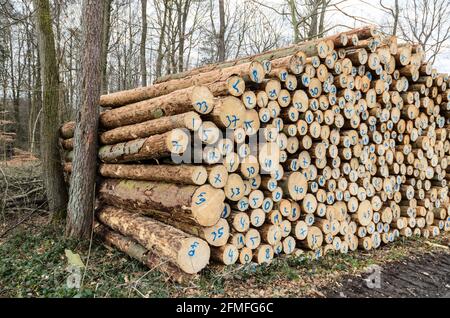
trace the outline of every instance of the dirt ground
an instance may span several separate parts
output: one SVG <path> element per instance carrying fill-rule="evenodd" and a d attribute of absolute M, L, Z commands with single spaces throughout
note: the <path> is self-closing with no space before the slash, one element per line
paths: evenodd
<path fill-rule="evenodd" d="M 385 265 L 380 267 L 379 284 L 377 285 L 374 278 L 370 278 L 374 272 L 351 275 L 345 275 L 333 284 L 325 288 L 321 292 L 327 297 L 335 297 L 340 298 L 344 297 L 353 298 L 363 297 L 374 298 L 397 297 L 419 297 L 450 298 L 450 254 L 445 252 L 437 252 L 433 253 L 427 252 L 422 254 L 412 253 L 404 260 Z"/>

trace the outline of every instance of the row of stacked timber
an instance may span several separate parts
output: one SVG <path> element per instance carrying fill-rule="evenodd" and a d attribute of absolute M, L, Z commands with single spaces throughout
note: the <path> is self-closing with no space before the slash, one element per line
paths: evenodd
<path fill-rule="evenodd" d="M 210 263 L 230 264 L 267 263 L 279 254 L 305 255 L 315 258 L 330 253 L 345 253 L 359 249 L 372 250 L 402 237 L 432 237 L 450 229 L 450 203 L 448 193 L 450 150 L 450 83 L 447 75 L 440 74 L 427 62 L 420 47 L 407 43 L 398 43 L 395 37 L 382 34 L 372 27 L 365 27 L 249 57 L 203 67 L 158 79 L 154 85 L 102 96 L 99 104 L 106 109 L 100 115 L 98 209 L 99 237 L 151 267 L 164 263 L 161 269 L 177 278 L 198 272 Z M 60 128 L 61 144 L 66 153 L 64 169 L 70 176 L 75 123 L 66 123 Z"/>
<path fill-rule="evenodd" d="M 14 121 L 7 120 L 9 113 L 6 111 L 1 111 L 0 114 L 0 160 L 9 160 L 14 154 L 14 147 L 16 136 L 16 125 Z"/>

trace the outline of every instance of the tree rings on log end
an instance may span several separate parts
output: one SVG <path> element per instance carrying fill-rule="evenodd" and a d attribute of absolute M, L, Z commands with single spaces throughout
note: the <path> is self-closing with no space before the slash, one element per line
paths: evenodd
<path fill-rule="evenodd" d="M 213 226 L 209 227 L 203 229 L 203 234 L 205 239 L 208 243 L 209 245 L 217 247 L 223 246 L 227 243 L 230 236 L 230 228 L 228 223 L 226 219 L 220 218 L 218 222 Z"/>
<path fill-rule="evenodd" d="M 259 158 L 259 162 L 261 166 L 261 169 L 266 172 L 271 172 L 277 169 L 279 165 L 280 153 L 280 149 L 277 143 L 271 142 L 270 143 L 266 143 L 260 147 L 260 151 L 258 156 Z"/>
<path fill-rule="evenodd" d="M 261 232 L 263 239 L 266 243 L 268 243 L 273 246 L 280 242 L 282 238 L 282 232 L 279 226 L 278 225 L 274 225 L 266 224 L 261 228 Z"/>
<path fill-rule="evenodd" d="M 260 124 L 259 115 L 257 111 L 253 109 L 247 109 L 245 113 L 243 119 L 243 127 L 247 136 L 251 136 L 256 134 L 259 130 L 260 128 Z"/>
<path fill-rule="evenodd" d="M 203 185 L 196 190 L 192 198 L 191 209 L 192 213 L 194 217 L 200 225 L 205 226 L 213 226 L 218 222 L 223 211 L 225 198 L 223 190 L 215 189 L 209 185 Z"/>
<path fill-rule="evenodd" d="M 316 226 L 312 226 L 308 228 L 307 240 L 306 238 L 307 247 L 311 249 L 311 250 L 315 250 L 320 247 L 322 246 L 323 240 L 323 234 L 321 230 L 317 227 Z"/>
<path fill-rule="evenodd" d="M 232 96 L 238 97 L 244 94 L 246 86 L 245 87 L 245 82 L 241 77 L 237 76 L 232 76 L 227 79 L 227 83 L 228 91 Z"/>
<path fill-rule="evenodd" d="M 264 79 L 266 72 L 264 67 L 260 62 L 254 61 L 250 64 L 249 70 L 249 74 L 248 74 L 251 80 L 256 83 L 262 83 L 262 82 Z"/>
<path fill-rule="evenodd" d="M 190 166 L 190 167 L 192 171 L 191 176 L 192 184 L 199 185 L 204 185 L 207 179 L 207 175 L 208 175 L 205 167 L 201 166 Z M 118 164 L 118 170 L 119 172 L 120 167 L 123 167 L 125 170 L 127 166 L 120 166 Z M 142 168 L 145 172 L 145 166 L 142 166 Z M 161 166 L 161 169 L 164 169 L 164 166 Z M 103 165 L 104 168 L 108 165 Z M 147 180 L 144 178 L 142 178 L 142 180 Z M 140 166 L 135 166 L 138 167 Z"/>
<path fill-rule="evenodd" d="M 214 106 L 214 97 L 210 90 L 205 86 L 195 86 L 192 91 L 191 96 L 191 101 L 194 108 L 198 113 L 203 114 L 208 114 L 213 110 Z"/>
<path fill-rule="evenodd" d="M 312 78 L 310 83 L 308 87 L 308 91 L 311 97 L 316 98 L 318 98 L 322 93 L 322 84 L 318 78 Z"/>
<path fill-rule="evenodd" d="M 245 193 L 245 186 L 243 180 L 241 176 L 237 174 L 229 174 L 227 182 L 224 188 L 225 194 L 225 195 L 229 200 L 234 201 L 238 201 L 244 197 Z"/>
<path fill-rule="evenodd" d="M 304 68 L 304 60 L 306 60 L 306 58 L 303 59 L 301 56 L 295 55 L 290 58 L 288 67 L 290 72 L 295 75 L 299 75 L 303 72 Z"/>
<path fill-rule="evenodd" d="M 255 229 L 249 229 L 247 233 L 245 235 L 245 246 L 250 249 L 253 250 L 255 250 L 261 243 L 261 237 L 259 231 Z"/>
<path fill-rule="evenodd" d="M 177 256 L 177 263 L 183 271 L 189 274 L 193 274 L 198 272 L 202 270 L 209 263 L 210 255 L 210 249 L 208 245 L 205 241 L 198 238 L 187 238 L 182 240 L 180 249 Z"/>
<path fill-rule="evenodd" d="M 233 245 L 232 244 L 228 244 L 220 248 L 217 248 L 212 250 L 212 255 L 214 259 L 224 264 L 225 265 L 232 265 L 236 263 L 238 259 L 240 254 L 238 249 Z"/>
<path fill-rule="evenodd" d="M 183 117 L 184 122 L 184 126 L 188 129 L 193 131 L 197 131 L 201 126 L 202 122 L 200 115 L 194 112 L 189 112 L 184 114 L 184 119 Z"/>

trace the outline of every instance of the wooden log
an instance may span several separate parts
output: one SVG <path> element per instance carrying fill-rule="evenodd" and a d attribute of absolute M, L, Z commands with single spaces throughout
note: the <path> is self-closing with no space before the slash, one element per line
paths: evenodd
<path fill-rule="evenodd" d="M 141 181 L 113 179 L 106 179 L 100 186 L 98 195 L 101 201 L 109 205 L 123 208 L 142 213 L 155 211 L 162 211 L 166 212 L 170 215 L 176 215 L 183 219 L 190 220 L 204 226 L 213 226 L 219 221 L 224 207 L 224 194 L 222 190 L 215 189 L 208 185 L 198 187 L 189 185 L 177 185 L 173 184 Z"/>
<path fill-rule="evenodd" d="M 231 96 L 221 98 L 214 100 L 214 108 L 210 114 L 206 117 L 217 125 L 221 128 L 230 129 L 234 129 L 238 128 L 242 126 L 244 122 L 245 111 L 246 109 L 244 105 L 241 100 L 235 97 Z"/>
<path fill-rule="evenodd" d="M 164 259 L 157 247 L 151 250 L 149 250 L 137 242 L 128 237 L 124 236 L 117 232 L 110 230 L 106 226 L 99 224 L 95 228 L 95 235 L 105 244 L 111 247 L 114 247 L 131 257 L 139 261 L 150 269 L 159 271 L 167 275 L 172 282 L 185 283 L 192 280 L 195 276 L 183 272 L 178 266 L 171 262 Z"/>
<path fill-rule="evenodd" d="M 252 229 L 249 229 L 245 235 L 245 245 L 246 247 L 252 249 L 250 250 L 254 250 L 261 245 L 261 237 L 259 231 L 251 228 Z"/>
<path fill-rule="evenodd" d="M 317 227 L 311 225 L 308 229 L 306 240 L 302 241 L 299 242 L 301 246 L 311 250 L 315 250 L 321 247 L 323 242 L 323 234 L 321 230 Z"/>
<path fill-rule="evenodd" d="M 226 184 L 224 188 L 225 196 L 230 200 L 236 202 L 242 199 L 245 195 L 245 185 L 243 180 L 241 176 L 233 173 L 229 175 Z"/>
<path fill-rule="evenodd" d="M 266 61 L 271 61 L 275 66 L 273 67 L 280 67 L 272 60 L 280 59 L 287 56 L 293 55 L 300 51 L 303 53 L 303 59 L 307 56 L 313 56 L 318 55 L 319 51 L 322 58 L 325 58 L 330 49 L 327 44 L 327 41 L 331 41 L 335 47 L 339 47 L 346 46 L 349 38 L 356 39 L 353 44 L 356 45 L 359 37 L 362 39 L 366 39 L 372 36 L 367 34 L 375 34 L 376 32 L 373 27 L 362 27 L 364 28 L 354 29 L 348 32 L 344 32 L 339 34 L 333 35 L 329 37 L 296 44 L 283 48 L 265 52 L 249 57 L 245 57 L 230 61 L 205 66 L 185 72 L 165 76 L 156 80 L 155 83 L 162 83 L 174 79 L 186 77 L 190 75 L 199 74 L 206 72 L 212 69 L 230 67 L 253 61 L 258 61 L 262 63 L 268 74 L 270 67 L 264 66 Z M 322 47 L 323 51 L 319 50 Z M 318 49 L 318 43 L 320 44 Z"/>
<path fill-rule="evenodd" d="M 204 185 L 208 176 L 207 170 L 203 166 L 183 165 L 136 165 L 114 164 L 101 164 L 99 168 L 99 172 L 102 176 L 107 178 L 124 179 L 146 181 L 154 181 L 182 184 L 195 185 Z"/>
<path fill-rule="evenodd" d="M 203 239 L 211 246 L 217 247 L 222 246 L 226 244 L 230 236 L 230 228 L 227 220 L 220 218 L 216 224 L 212 226 L 201 226 L 189 220 L 185 220 L 177 216 L 178 215 L 172 216 L 168 215 L 167 212 L 160 211 L 154 210 L 147 210 L 140 213 L 144 214 L 142 215 L 148 216 L 163 223 L 170 225 L 188 234 L 190 234 Z"/>
<path fill-rule="evenodd" d="M 208 178 L 208 182 L 215 188 L 219 189 L 224 188 L 228 180 L 228 171 L 227 169 L 224 165 L 220 164 L 218 165 L 210 166 L 206 167 Z"/>
<path fill-rule="evenodd" d="M 114 230 L 132 238 L 149 250 L 158 249 L 164 257 L 179 267 L 185 272 L 191 274 L 197 273 L 201 270 L 209 263 L 210 253 L 210 249 L 207 243 L 201 239 L 187 235 L 183 232 L 172 227 L 146 217 L 137 216 L 124 210 L 111 207 L 106 207 L 97 212 L 97 216 L 100 221 Z"/>
<path fill-rule="evenodd" d="M 60 143 L 62 148 L 65 150 L 73 150 L 74 145 L 74 141 L 73 138 L 69 138 L 71 139 L 60 139 Z M 0 136 L 1 138 L 1 134 Z"/>
<path fill-rule="evenodd" d="M 240 233 L 244 233 L 247 232 L 250 226 L 250 220 L 248 214 L 244 212 L 235 211 L 231 211 L 231 213 L 228 219 L 233 229 L 234 230 Z"/>
<path fill-rule="evenodd" d="M 172 154 L 181 154 L 185 152 L 188 146 L 189 141 L 189 137 L 187 133 L 180 129 L 175 129 L 171 131 L 160 135 L 154 135 L 147 138 L 143 138 L 116 144 L 102 146 L 99 150 L 99 159 L 106 163 L 120 163 L 143 160 L 154 159 L 170 156 Z"/>
<path fill-rule="evenodd" d="M 279 226 L 277 225 L 270 224 L 266 224 L 261 227 L 259 231 L 260 231 L 262 241 L 263 241 L 273 246 L 274 245 L 281 241 L 282 237 L 282 232 Z"/>

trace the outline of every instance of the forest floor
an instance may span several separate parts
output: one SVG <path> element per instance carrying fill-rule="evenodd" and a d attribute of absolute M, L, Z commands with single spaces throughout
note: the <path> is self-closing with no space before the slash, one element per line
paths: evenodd
<path fill-rule="evenodd" d="M 213 266 L 185 285 L 172 283 L 156 269 L 150 270 L 138 262 L 115 250 L 106 247 L 94 240 L 92 244 L 80 244 L 65 238 L 62 224 L 49 223 L 49 213 L 43 208 L 3 209 L 0 218 L 0 297 L 450 297 L 450 235 L 429 239 L 419 238 L 401 239 L 392 244 L 373 251 L 334 255 L 328 255 L 318 260 L 290 257 L 277 258 L 269 265 L 260 266 L 248 265 L 235 265 L 227 267 Z M 82 272 L 81 289 L 69 288 L 68 281 L 70 274 L 66 250 L 79 254 L 85 266 Z M 380 266 L 379 285 L 371 286 L 367 281 L 374 264 Z M 27 176 L 31 178 L 40 170 L 32 163 Z M 11 167 L 0 166 L 5 175 Z M 22 208 L 27 207 L 24 201 Z"/>

